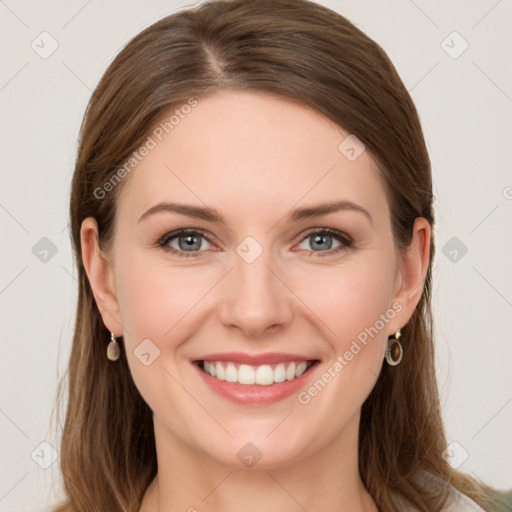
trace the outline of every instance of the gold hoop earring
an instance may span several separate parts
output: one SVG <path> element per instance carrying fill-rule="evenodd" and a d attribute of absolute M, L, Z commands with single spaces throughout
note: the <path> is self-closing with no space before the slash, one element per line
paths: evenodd
<path fill-rule="evenodd" d="M 385 357 L 387 363 L 391 366 L 396 366 L 401 362 L 403 354 L 403 349 L 399 339 L 401 335 L 401 329 L 398 329 L 393 338 L 388 339 L 386 346 Z M 393 349 L 394 355 L 391 354 Z"/>
<path fill-rule="evenodd" d="M 107 356 L 110 361 L 116 361 L 119 359 L 120 355 L 120 351 L 119 344 L 117 343 L 115 334 L 111 331 L 111 340 L 108 345 L 107 350 Z"/>

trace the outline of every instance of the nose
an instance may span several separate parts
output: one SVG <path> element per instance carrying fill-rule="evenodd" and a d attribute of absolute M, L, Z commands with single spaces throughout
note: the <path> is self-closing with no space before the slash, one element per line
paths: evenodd
<path fill-rule="evenodd" d="M 233 268 L 227 277 L 220 292 L 221 296 L 220 306 L 217 311 L 222 322 L 227 328 L 241 331 L 249 340 L 264 337 L 289 324 L 293 316 L 292 305 L 293 294 L 286 285 L 286 280 L 272 256 L 270 250 L 264 250 L 252 263 L 247 261 L 236 253 L 234 253 Z"/>

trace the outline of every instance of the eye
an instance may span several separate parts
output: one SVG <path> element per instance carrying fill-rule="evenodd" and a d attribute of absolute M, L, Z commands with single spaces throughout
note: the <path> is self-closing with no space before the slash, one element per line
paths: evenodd
<path fill-rule="evenodd" d="M 205 249 L 203 241 L 206 240 L 208 245 L 210 242 L 200 230 L 180 229 L 180 230 L 167 234 L 159 240 L 158 244 L 165 250 L 176 254 L 180 257 L 192 257 L 199 256 L 201 252 L 200 249 Z"/>
<path fill-rule="evenodd" d="M 170 252 L 180 257 L 195 257 L 200 256 L 203 251 L 212 248 L 204 245 L 212 245 L 210 241 L 202 230 L 194 229 L 182 229 L 168 233 L 156 243 L 166 251 Z M 316 256 L 326 256 L 341 252 L 353 245 L 353 240 L 347 235 L 339 231 L 326 228 L 309 232 L 299 243 L 303 243 L 310 238 L 309 247 L 303 248 Z M 333 250 L 333 239 L 339 243 Z"/>
<path fill-rule="evenodd" d="M 328 229 L 320 229 L 322 230 L 313 231 L 309 233 L 302 239 L 301 243 L 305 242 L 309 239 L 309 248 L 304 248 L 313 253 L 319 253 L 314 256 L 323 256 L 338 253 L 352 246 L 353 242 L 348 236 L 343 233 L 336 230 Z M 332 239 L 338 241 L 339 245 L 332 249 L 333 243 Z"/>

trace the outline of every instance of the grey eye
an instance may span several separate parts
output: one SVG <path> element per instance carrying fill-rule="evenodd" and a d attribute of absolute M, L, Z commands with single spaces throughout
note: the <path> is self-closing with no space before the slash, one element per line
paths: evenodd
<path fill-rule="evenodd" d="M 191 232 L 187 233 L 176 234 L 168 237 L 165 241 L 165 245 L 170 247 L 175 250 L 179 252 L 196 252 L 202 250 L 210 248 L 208 247 L 204 247 L 204 244 L 210 244 L 202 234 L 195 232 Z"/>
<path fill-rule="evenodd" d="M 310 247 L 301 247 L 306 250 L 311 250 L 316 252 L 324 250 L 330 250 L 333 246 L 333 240 L 335 240 L 335 236 L 325 233 L 311 233 L 304 238 L 301 244 L 306 243 Z M 337 244 L 341 244 L 339 240 Z"/>

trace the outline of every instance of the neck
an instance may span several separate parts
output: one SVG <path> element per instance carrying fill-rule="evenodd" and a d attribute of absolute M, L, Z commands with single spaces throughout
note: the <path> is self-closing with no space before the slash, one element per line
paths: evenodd
<path fill-rule="evenodd" d="M 373 500 L 364 487 L 359 475 L 357 454 L 359 414 L 328 445 L 304 457 L 299 457 L 285 465 L 281 464 L 263 469 L 240 469 L 221 464 L 207 455 L 182 442 L 154 416 L 154 421 L 158 463 L 158 473 L 146 492 L 140 512 L 172 512 L 176 511 L 203 512 L 239 512 L 241 508 L 246 512 L 255 512 L 263 510 L 301 510 L 315 511 L 328 510 L 340 512 L 378 512 Z"/>

